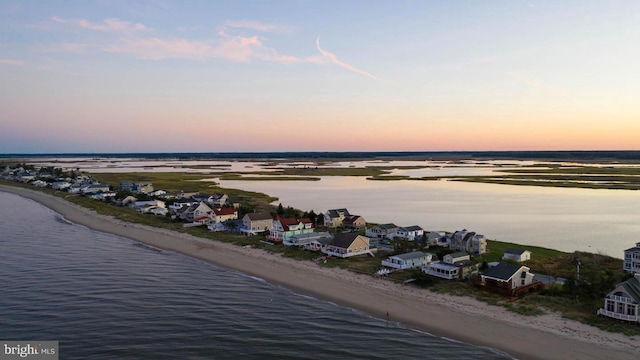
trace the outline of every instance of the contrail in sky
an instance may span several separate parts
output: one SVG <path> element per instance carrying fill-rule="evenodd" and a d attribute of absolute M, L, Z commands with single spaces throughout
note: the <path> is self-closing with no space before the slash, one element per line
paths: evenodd
<path fill-rule="evenodd" d="M 348 70 L 368 77 L 377 80 L 381 81 L 383 80 L 365 71 L 357 68 L 349 64 L 340 61 L 333 53 L 323 50 L 320 46 L 320 38 L 318 37 L 316 41 L 317 48 L 323 56 L 328 58 L 335 64 Z"/>

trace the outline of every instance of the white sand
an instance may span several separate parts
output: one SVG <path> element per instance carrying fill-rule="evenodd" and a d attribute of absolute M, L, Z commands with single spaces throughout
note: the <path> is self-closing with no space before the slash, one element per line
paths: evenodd
<path fill-rule="evenodd" d="M 296 291 L 364 311 L 374 316 L 385 319 L 389 313 L 389 319 L 437 335 L 480 346 L 492 347 L 508 353 L 520 359 L 640 359 L 640 339 L 603 331 L 591 326 L 565 319 L 557 314 L 549 314 L 533 317 L 518 315 L 503 308 L 486 304 L 471 298 L 438 294 L 411 286 L 406 286 L 340 269 L 329 269 L 307 261 L 298 261 L 257 249 L 249 249 L 199 238 L 177 232 L 141 225 L 122 222 L 68 202 L 60 198 L 32 190 L 0 185 L 0 190 L 14 193 L 35 200 L 61 214 L 70 221 L 93 229 L 123 236 L 156 247 L 181 253 L 208 261 L 212 263 L 260 277 Z"/>

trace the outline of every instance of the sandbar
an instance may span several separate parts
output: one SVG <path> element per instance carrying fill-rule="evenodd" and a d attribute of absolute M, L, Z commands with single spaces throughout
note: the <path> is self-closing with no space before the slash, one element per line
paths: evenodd
<path fill-rule="evenodd" d="M 563 318 L 559 314 L 549 313 L 538 316 L 525 316 L 513 313 L 501 307 L 490 305 L 469 297 L 461 297 L 435 293 L 410 285 L 403 285 L 342 269 L 322 267 L 311 261 L 298 261 L 255 248 L 246 248 L 196 237 L 183 233 L 132 223 L 127 223 L 79 206 L 58 197 L 30 189 L 0 185 L 0 190 L 16 194 L 36 201 L 62 215 L 69 221 L 92 229 L 125 237 L 148 245 L 198 258 L 214 264 L 255 276 L 298 292 L 359 310 L 381 319 L 403 323 L 408 327 L 428 332 L 435 335 L 478 346 L 499 349 L 518 359 L 640 359 L 640 339 L 622 334 L 606 332 L 595 327 Z"/>

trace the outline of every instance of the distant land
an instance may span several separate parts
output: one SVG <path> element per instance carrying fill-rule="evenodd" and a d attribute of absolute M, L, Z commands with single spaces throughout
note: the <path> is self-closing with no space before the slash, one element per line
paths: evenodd
<path fill-rule="evenodd" d="M 471 151 L 429 152 L 390 152 L 386 151 L 368 152 L 192 152 L 125 153 L 49 153 L 19 154 L 0 154 L 0 158 L 73 157 L 86 157 L 137 158 L 160 159 L 167 158 L 184 160 L 221 159 L 318 159 L 326 160 L 335 159 L 393 159 L 397 160 L 406 159 L 452 160 L 475 159 L 503 159 L 565 161 L 588 162 L 640 162 L 640 151 L 605 151 L 591 150 L 579 151 L 573 150 L 571 151 Z"/>

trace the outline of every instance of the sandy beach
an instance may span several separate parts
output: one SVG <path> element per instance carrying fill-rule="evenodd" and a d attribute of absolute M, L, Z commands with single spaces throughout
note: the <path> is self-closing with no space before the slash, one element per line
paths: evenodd
<path fill-rule="evenodd" d="M 86 226 L 92 229 L 122 236 L 145 244 L 195 257 L 222 266 L 256 276 L 296 291 L 360 310 L 377 317 L 403 323 L 410 327 L 426 331 L 432 334 L 480 346 L 492 347 L 520 359 L 640 359 L 640 338 L 605 332 L 594 327 L 564 319 L 559 314 L 549 314 L 533 317 L 518 315 L 503 308 L 486 304 L 470 298 L 438 294 L 408 285 L 401 285 L 344 270 L 324 268 L 313 263 L 289 259 L 257 249 L 246 249 L 228 244 L 215 242 L 172 231 L 141 225 L 122 222 L 68 202 L 60 198 L 32 190 L 0 185 L 0 191 L 7 191 L 36 201 L 61 214 L 69 221 Z"/>

